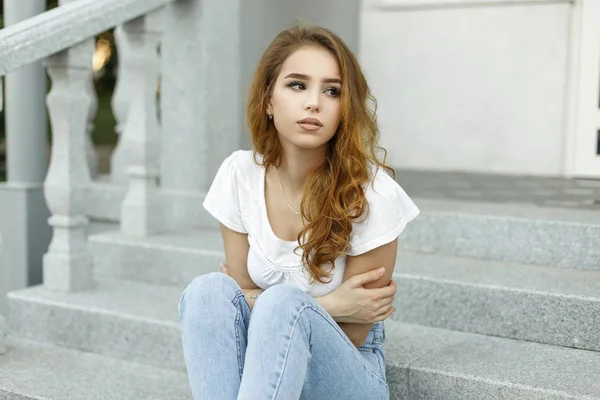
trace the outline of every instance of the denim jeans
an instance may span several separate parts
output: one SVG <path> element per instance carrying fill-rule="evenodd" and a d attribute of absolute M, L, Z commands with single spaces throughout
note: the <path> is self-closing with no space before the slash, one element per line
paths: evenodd
<path fill-rule="evenodd" d="M 368 335 L 365 345 L 357 349 L 327 312 L 309 295 L 288 284 L 275 285 L 262 293 L 251 311 L 241 289 L 234 279 L 222 273 L 212 273 L 196 277 L 183 293 L 179 305 L 179 316 L 186 366 L 193 395 L 195 400 L 265 400 L 325 400 L 329 399 L 360 400 L 389 400 L 389 390 L 385 376 L 385 358 L 382 347 L 384 335 L 382 322 L 374 324 Z"/>

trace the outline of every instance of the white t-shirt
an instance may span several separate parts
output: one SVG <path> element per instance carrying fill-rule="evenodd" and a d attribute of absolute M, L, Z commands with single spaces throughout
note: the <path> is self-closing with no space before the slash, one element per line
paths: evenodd
<path fill-rule="evenodd" d="M 331 274 L 329 283 L 323 284 L 317 282 L 309 284 L 310 274 L 301 261 L 301 249 L 295 254 L 294 249 L 299 245 L 298 241 L 285 241 L 275 235 L 268 220 L 265 199 L 265 168 L 254 163 L 252 151 L 238 150 L 231 154 L 221 165 L 203 203 L 204 208 L 225 226 L 237 232 L 248 234 L 249 248 L 247 267 L 249 275 L 258 287 L 264 289 L 277 284 L 285 283 L 294 285 L 314 297 L 322 296 L 335 290 L 342 282 L 347 256 L 342 254 L 335 260 L 335 267 Z M 383 169 L 379 168 L 374 178 L 374 190 L 370 182 L 366 187 L 366 195 L 369 205 L 368 218 L 354 224 L 350 239 L 351 248 L 347 254 L 351 256 L 356 256 L 393 241 L 404 229 L 407 223 L 419 215 L 419 210 L 400 186 Z"/>

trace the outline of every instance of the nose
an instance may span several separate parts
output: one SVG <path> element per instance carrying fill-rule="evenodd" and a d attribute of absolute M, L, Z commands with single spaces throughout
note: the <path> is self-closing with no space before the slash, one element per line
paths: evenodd
<path fill-rule="evenodd" d="M 319 112 L 320 110 L 320 105 L 319 98 L 320 100 L 320 95 L 319 91 L 311 91 L 308 95 L 308 97 L 305 104 L 305 110 L 315 112 Z M 309 92 L 308 90 L 307 93 Z"/>

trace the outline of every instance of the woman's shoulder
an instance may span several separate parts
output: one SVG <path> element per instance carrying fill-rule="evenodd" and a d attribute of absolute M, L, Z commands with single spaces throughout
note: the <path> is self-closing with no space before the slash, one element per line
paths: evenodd
<path fill-rule="evenodd" d="M 403 189 L 385 169 L 374 167 L 370 180 L 364 189 L 366 198 L 368 202 L 368 210 L 366 215 L 354 224 L 350 239 L 351 249 L 347 255 L 354 256 L 359 255 L 390 242 L 399 236 L 407 224 L 419 214 L 419 209 Z"/>
<path fill-rule="evenodd" d="M 253 150 L 236 150 L 223 161 L 223 165 L 234 171 L 235 174 L 240 181 L 243 182 L 258 176 L 262 167 L 255 162 Z M 257 155 L 257 159 L 260 160 L 260 155 Z"/>
<path fill-rule="evenodd" d="M 228 163 L 233 167 L 241 171 L 251 166 L 256 166 L 256 163 L 254 161 L 253 150 L 245 150 L 239 149 L 241 150 L 236 150 L 229 155 L 224 161 L 224 163 Z"/>
<path fill-rule="evenodd" d="M 402 188 L 395 180 L 387 169 L 379 166 L 372 166 L 370 173 L 370 178 L 364 189 L 368 200 L 370 201 L 379 197 L 395 196 L 402 192 L 404 192 Z"/>

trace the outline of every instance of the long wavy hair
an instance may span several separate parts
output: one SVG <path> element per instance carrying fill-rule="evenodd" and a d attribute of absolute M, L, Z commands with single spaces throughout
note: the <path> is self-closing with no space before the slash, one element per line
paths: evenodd
<path fill-rule="evenodd" d="M 284 62 L 293 52 L 304 46 L 319 46 L 330 52 L 337 60 L 341 74 L 342 84 L 340 97 L 341 105 L 341 118 L 337 131 L 328 143 L 328 152 L 324 162 L 308 176 L 304 183 L 301 204 L 303 227 L 298 235 L 299 247 L 294 250 L 302 250 L 302 261 L 311 274 L 312 280 L 327 284 L 326 278 L 330 277 L 336 258 L 350 251 L 350 237 L 354 223 L 368 217 L 368 202 L 365 195 L 364 185 L 370 181 L 372 173 L 381 167 L 394 174 L 393 170 L 385 164 L 386 150 L 378 146 L 378 130 L 376 118 L 376 104 L 357 59 L 342 40 L 335 34 L 324 28 L 305 25 L 297 25 L 279 33 L 262 56 L 254 76 L 248 99 L 246 114 L 254 150 L 254 158 L 256 163 L 265 167 L 278 166 L 281 160 L 282 150 L 274 123 L 268 119 L 266 112 L 275 83 Z M 383 161 L 378 160 L 377 150 L 383 151 Z"/>

